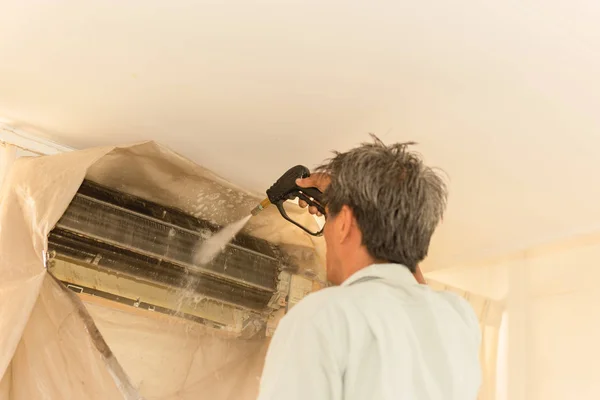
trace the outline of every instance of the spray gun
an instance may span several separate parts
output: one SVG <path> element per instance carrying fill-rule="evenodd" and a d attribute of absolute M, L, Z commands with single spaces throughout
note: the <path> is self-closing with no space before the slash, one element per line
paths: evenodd
<path fill-rule="evenodd" d="M 316 231 L 312 231 L 290 217 L 285 209 L 284 204 L 287 200 L 291 200 L 298 198 L 304 201 L 310 206 L 315 206 L 320 213 L 325 214 L 325 211 L 322 200 L 323 193 L 318 189 L 314 187 L 308 188 L 303 188 L 296 185 L 296 179 L 310 177 L 310 170 L 301 164 L 290 169 L 284 174 L 266 191 L 267 197 L 257 206 L 252 210 L 251 214 L 256 215 L 265 208 L 272 204 L 276 205 L 283 218 L 294 224 L 311 235 L 316 236 L 321 236 L 323 230 Z"/>

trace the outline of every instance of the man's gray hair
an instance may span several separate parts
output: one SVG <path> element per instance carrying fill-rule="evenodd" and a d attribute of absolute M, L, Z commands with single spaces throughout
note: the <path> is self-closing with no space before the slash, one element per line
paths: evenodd
<path fill-rule="evenodd" d="M 417 266 L 427 255 L 431 238 L 444 213 L 447 199 L 447 190 L 445 182 L 435 170 L 423 164 L 420 154 L 408 151 L 408 146 L 416 144 L 412 142 L 394 144 L 387 146 L 376 135 L 371 135 L 375 143 L 364 143 L 358 147 L 343 153 L 338 152 L 326 163 L 317 168 L 317 171 L 328 173 L 332 181 L 323 195 L 328 208 L 328 217 L 335 217 L 345 204 L 352 210 L 362 234 L 362 243 L 375 260 L 402 264 L 414 272 Z"/>

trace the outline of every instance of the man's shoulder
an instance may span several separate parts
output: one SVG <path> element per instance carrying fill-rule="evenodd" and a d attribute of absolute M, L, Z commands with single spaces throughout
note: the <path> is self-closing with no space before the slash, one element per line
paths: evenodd
<path fill-rule="evenodd" d="M 297 313 L 306 313 L 312 315 L 317 312 L 323 310 L 334 307 L 338 307 L 344 301 L 342 301 L 348 294 L 344 291 L 342 287 L 337 286 L 333 287 L 328 287 L 309 294 L 298 303 L 290 312 L 293 311 Z"/>
<path fill-rule="evenodd" d="M 322 324 L 326 325 L 339 322 L 338 319 L 343 319 L 350 306 L 352 294 L 346 288 L 337 286 L 327 288 L 311 293 L 304 298 L 289 311 L 284 318 L 289 321 L 313 321 L 318 324 Z"/>
<path fill-rule="evenodd" d="M 311 337 L 324 343 L 334 352 L 339 355 L 339 349 L 347 343 L 349 330 L 359 330 L 364 322 L 357 313 L 353 311 L 352 300 L 352 294 L 344 287 L 329 287 L 310 294 L 303 299 L 296 305 L 283 317 L 277 330 L 288 335 L 300 335 L 304 337 Z"/>
<path fill-rule="evenodd" d="M 473 308 L 469 302 L 464 298 L 455 293 L 447 291 L 441 291 L 437 293 L 444 298 L 456 312 L 467 325 L 478 332 L 479 332 L 479 321 L 477 316 Z"/>
<path fill-rule="evenodd" d="M 440 291 L 436 293 L 444 298 L 448 303 L 462 315 L 464 315 L 476 317 L 473 309 L 467 300 L 455 293 L 448 291 Z"/>

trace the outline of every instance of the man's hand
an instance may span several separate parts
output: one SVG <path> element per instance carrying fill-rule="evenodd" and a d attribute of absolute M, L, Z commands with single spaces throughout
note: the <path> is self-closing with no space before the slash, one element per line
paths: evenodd
<path fill-rule="evenodd" d="M 330 183 L 330 178 L 328 174 L 322 173 L 313 173 L 310 177 L 302 179 L 297 179 L 296 184 L 300 187 L 306 188 L 310 187 L 314 187 L 318 189 L 323 193 L 327 188 Z M 309 212 L 314 215 L 320 216 L 322 215 L 315 206 L 309 207 Z M 309 205 L 304 201 L 299 199 L 299 204 L 301 208 L 305 208 Z"/>

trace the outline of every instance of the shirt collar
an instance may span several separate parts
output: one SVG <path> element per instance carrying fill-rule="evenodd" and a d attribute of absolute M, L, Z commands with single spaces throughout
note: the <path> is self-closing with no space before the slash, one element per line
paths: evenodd
<path fill-rule="evenodd" d="M 418 283 L 408 268 L 400 264 L 374 264 L 359 270 L 345 280 L 340 286 L 347 286 L 360 279 L 366 277 L 374 277 L 383 279 L 391 283 L 405 285 L 418 285 Z"/>

